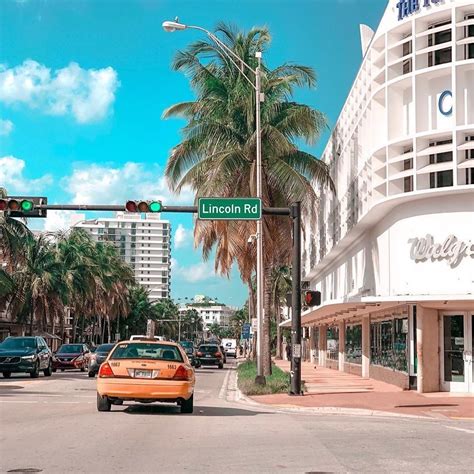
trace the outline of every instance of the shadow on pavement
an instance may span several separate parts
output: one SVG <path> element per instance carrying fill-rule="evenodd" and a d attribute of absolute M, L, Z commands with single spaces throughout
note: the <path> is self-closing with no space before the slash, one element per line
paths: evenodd
<path fill-rule="evenodd" d="M 400 405 L 396 405 L 395 408 L 416 408 L 420 407 L 424 408 L 437 407 L 442 407 L 459 406 L 458 404 L 446 403 L 440 403 L 438 404 L 412 404 Z"/>
<path fill-rule="evenodd" d="M 174 405 L 128 405 L 122 412 L 132 415 L 168 415 L 191 416 L 209 416 L 213 417 L 238 416 L 254 416 L 264 414 L 268 414 L 267 412 L 253 411 L 237 408 L 218 407 L 198 406 L 194 406 L 194 413 L 191 415 L 182 415 L 178 406 Z M 118 412 L 118 410 L 112 408 L 113 411 Z"/>

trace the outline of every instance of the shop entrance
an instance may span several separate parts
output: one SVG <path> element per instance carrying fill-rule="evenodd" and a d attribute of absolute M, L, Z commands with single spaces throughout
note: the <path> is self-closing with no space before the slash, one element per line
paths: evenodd
<path fill-rule="evenodd" d="M 442 389 L 447 391 L 456 392 L 474 392 L 473 359 L 473 350 L 474 314 L 470 313 L 457 312 L 455 313 L 443 313 L 441 320 L 441 365 L 440 363 L 441 375 Z"/>

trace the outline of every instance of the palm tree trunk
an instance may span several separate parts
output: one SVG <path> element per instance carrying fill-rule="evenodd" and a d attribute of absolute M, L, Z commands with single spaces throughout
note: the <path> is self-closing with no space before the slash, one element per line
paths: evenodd
<path fill-rule="evenodd" d="M 105 318 L 103 317 L 100 318 L 101 330 L 101 344 L 104 344 L 105 332 Z"/>
<path fill-rule="evenodd" d="M 91 336 L 91 340 L 94 345 L 95 343 L 95 333 L 97 318 L 97 316 L 93 318 L 92 331 Z"/>
<path fill-rule="evenodd" d="M 280 359 L 282 358 L 281 353 L 281 347 L 282 343 L 281 338 L 281 329 L 280 325 L 281 319 L 281 313 L 280 306 L 278 300 L 276 302 L 275 315 L 276 313 L 276 329 L 277 333 L 276 348 L 276 359 Z"/>
<path fill-rule="evenodd" d="M 76 330 L 77 316 L 75 310 L 73 314 L 72 327 L 72 341 L 70 342 L 76 342 Z"/>
<path fill-rule="evenodd" d="M 111 339 L 111 332 L 110 319 L 108 315 L 106 316 L 107 322 L 107 343 L 110 343 Z"/>
<path fill-rule="evenodd" d="M 33 336 L 33 325 L 34 315 L 34 311 L 33 304 L 30 309 L 30 322 L 29 335 L 32 336 Z"/>
<path fill-rule="evenodd" d="M 272 273 L 270 268 L 267 268 L 264 275 L 264 310 L 263 333 L 263 371 L 265 376 L 271 375 L 271 312 L 271 291 Z"/>

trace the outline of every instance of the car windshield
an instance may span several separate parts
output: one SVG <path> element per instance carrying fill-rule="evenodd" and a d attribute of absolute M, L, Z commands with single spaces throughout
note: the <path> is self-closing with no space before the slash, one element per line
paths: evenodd
<path fill-rule="evenodd" d="M 73 345 L 64 345 L 59 348 L 58 353 L 67 353 L 65 354 L 72 353 L 78 353 L 82 352 L 82 347 L 84 346 L 80 345 L 76 344 L 77 345 L 71 344 Z"/>
<path fill-rule="evenodd" d="M 8 338 L 0 344 L 0 349 L 36 349 L 36 342 L 35 338 Z"/>
<path fill-rule="evenodd" d="M 118 344 L 109 359 L 141 359 L 162 360 L 183 362 L 182 356 L 177 346 L 154 343 L 135 343 L 124 343 Z"/>
<path fill-rule="evenodd" d="M 212 345 L 202 345 L 204 346 L 200 346 L 199 350 L 200 352 L 209 353 L 214 353 L 219 351 L 219 350 L 218 346 Z"/>
<path fill-rule="evenodd" d="M 108 353 L 112 350 L 115 345 L 116 344 L 105 344 L 98 346 L 95 352 L 98 353 Z"/>
<path fill-rule="evenodd" d="M 182 347 L 187 349 L 188 348 L 193 348 L 193 342 L 189 341 L 181 341 L 180 344 Z"/>

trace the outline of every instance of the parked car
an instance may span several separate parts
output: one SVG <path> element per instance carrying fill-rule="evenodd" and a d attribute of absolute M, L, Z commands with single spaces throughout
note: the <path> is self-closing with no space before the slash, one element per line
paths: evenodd
<path fill-rule="evenodd" d="M 53 373 L 58 370 L 65 371 L 63 370 L 79 369 L 83 372 L 87 370 L 90 354 L 90 350 L 86 344 L 78 343 L 74 343 L 72 344 L 64 344 L 60 346 L 53 359 Z"/>
<path fill-rule="evenodd" d="M 191 341 L 181 341 L 179 344 L 182 346 L 187 355 L 190 362 L 193 367 L 198 368 L 202 365 L 201 364 L 199 360 L 196 356 L 196 350 L 193 342 Z"/>
<path fill-rule="evenodd" d="M 94 377 L 98 373 L 100 366 L 106 359 L 109 353 L 114 347 L 115 343 L 110 344 L 103 344 L 94 349 L 96 350 L 90 355 L 88 367 L 88 377 Z"/>
<path fill-rule="evenodd" d="M 32 378 L 37 378 L 41 369 L 45 376 L 51 376 L 53 370 L 52 365 L 53 354 L 42 337 L 36 336 L 31 337 L 7 337 L 0 345 L 0 370 L 5 378 L 9 378 L 12 373 L 29 373 Z"/>
<path fill-rule="evenodd" d="M 201 365 L 217 365 L 220 370 L 224 367 L 224 359 L 222 351 L 218 344 L 203 344 L 199 346 L 196 356 L 199 361 L 200 361 Z"/>
<path fill-rule="evenodd" d="M 236 358 L 237 356 L 237 340 L 235 339 L 224 339 L 226 338 L 222 339 L 221 343 L 224 348 L 225 353 L 227 356 Z"/>

